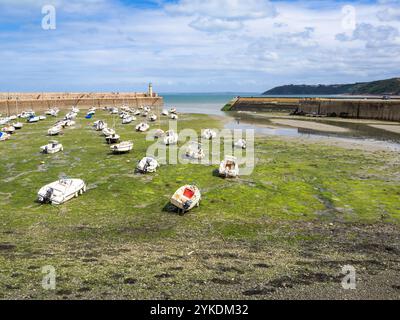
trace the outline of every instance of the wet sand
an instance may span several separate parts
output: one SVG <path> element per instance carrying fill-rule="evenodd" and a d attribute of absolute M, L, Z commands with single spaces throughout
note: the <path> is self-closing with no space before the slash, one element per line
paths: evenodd
<path fill-rule="evenodd" d="M 330 132 L 347 132 L 350 130 L 349 129 L 337 126 L 329 125 L 315 122 L 307 121 L 296 120 L 280 119 L 271 119 L 271 122 L 281 125 L 295 127 L 304 129 L 308 129 L 317 131 Z"/>
<path fill-rule="evenodd" d="M 400 125 L 393 125 L 381 124 L 383 125 L 373 124 L 375 125 L 370 125 L 371 127 L 387 131 L 400 134 Z"/>

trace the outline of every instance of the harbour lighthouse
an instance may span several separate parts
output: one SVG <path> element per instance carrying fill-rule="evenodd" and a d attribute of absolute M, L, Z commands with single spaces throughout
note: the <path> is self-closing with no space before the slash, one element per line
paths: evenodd
<path fill-rule="evenodd" d="M 153 88 L 152 83 L 149 83 L 148 90 L 148 95 L 149 97 L 153 97 Z"/>

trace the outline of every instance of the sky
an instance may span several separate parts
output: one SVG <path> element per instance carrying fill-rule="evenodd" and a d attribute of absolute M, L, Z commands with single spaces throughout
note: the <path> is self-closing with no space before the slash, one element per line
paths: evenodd
<path fill-rule="evenodd" d="M 0 92 L 32 91 L 36 92 L 49 91 L 145 91 L 148 83 L 152 81 L 155 92 L 261 92 L 276 86 L 286 84 L 328 84 L 370 81 L 400 76 L 400 0 L 353 1 L 285 0 L 280 1 L 256 0 L 79 0 L 0 0 Z"/>

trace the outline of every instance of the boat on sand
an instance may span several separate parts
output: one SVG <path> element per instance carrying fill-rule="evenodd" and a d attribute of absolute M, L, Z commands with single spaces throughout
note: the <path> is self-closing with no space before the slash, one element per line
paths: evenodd
<path fill-rule="evenodd" d="M 119 153 L 125 153 L 130 152 L 133 148 L 133 142 L 129 141 L 124 141 L 122 142 L 114 145 L 110 147 L 110 150 L 114 153 L 118 154 Z"/>
<path fill-rule="evenodd" d="M 201 198 L 201 193 L 198 187 L 194 185 L 186 185 L 179 188 L 170 199 L 171 204 L 178 208 L 178 213 L 183 214 L 197 206 L 197 208 L 200 204 Z"/>
<path fill-rule="evenodd" d="M 47 203 L 57 205 L 61 204 L 65 202 L 86 192 L 86 185 L 84 181 L 80 179 L 62 179 L 46 185 L 39 190 L 37 200 L 41 203 Z"/>
<path fill-rule="evenodd" d="M 137 166 L 137 170 L 142 173 L 149 173 L 156 172 L 158 165 L 159 167 L 158 161 L 151 157 L 144 157 L 144 158 L 140 160 Z"/>
<path fill-rule="evenodd" d="M 219 175 L 226 178 L 233 178 L 238 176 L 239 174 L 239 168 L 237 160 L 237 158 L 232 156 L 225 156 L 225 158 L 221 163 L 219 169 Z"/>
<path fill-rule="evenodd" d="M 63 151 L 63 145 L 57 141 L 53 141 L 55 140 L 51 141 L 50 140 L 49 144 L 45 145 L 40 148 L 42 153 L 47 154 L 53 154 L 58 152 Z"/>

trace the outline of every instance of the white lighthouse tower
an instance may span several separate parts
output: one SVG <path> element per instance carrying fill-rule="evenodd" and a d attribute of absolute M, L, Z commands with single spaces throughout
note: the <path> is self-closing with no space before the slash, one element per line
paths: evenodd
<path fill-rule="evenodd" d="M 148 89 L 148 93 L 149 97 L 153 97 L 153 90 L 152 83 L 149 83 Z"/>

